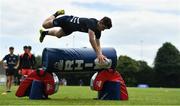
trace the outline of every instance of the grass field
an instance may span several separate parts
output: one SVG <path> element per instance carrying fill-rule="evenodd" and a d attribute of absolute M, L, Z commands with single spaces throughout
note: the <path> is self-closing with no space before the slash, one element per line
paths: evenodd
<path fill-rule="evenodd" d="M 113 101 L 107 100 L 109 101 L 99 100 L 92 100 L 97 96 L 97 92 L 93 91 L 91 91 L 89 87 L 73 86 L 61 86 L 59 92 L 49 97 L 52 99 L 44 100 L 29 100 L 29 98 L 25 97 L 21 98 L 17 98 L 15 95 L 15 94 L 17 87 L 13 87 L 12 92 L 7 94 L 8 95 L 1 95 L 0 98 L 0 105 L 109 105 L 107 106 L 114 105 L 180 105 L 180 89 L 160 88 L 128 88 L 129 98 L 129 100 L 127 101 Z M 2 93 L 4 90 L 4 86 L 0 86 L 0 92 Z"/>

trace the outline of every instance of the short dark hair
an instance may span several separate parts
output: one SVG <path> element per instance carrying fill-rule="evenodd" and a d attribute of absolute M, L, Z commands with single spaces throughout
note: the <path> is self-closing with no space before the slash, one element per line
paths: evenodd
<path fill-rule="evenodd" d="M 23 49 L 27 49 L 29 47 L 25 46 L 24 45 Z"/>
<path fill-rule="evenodd" d="M 27 46 L 27 47 L 30 51 L 32 48 L 31 46 Z"/>
<path fill-rule="evenodd" d="M 9 47 L 9 50 L 14 50 L 14 47 L 10 46 L 12 47 Z"/>
<path fill-rule="evenodd" d="M 110 18 L 105 16 L 105 18 L 104 16 L 101 20 L 102 22 L 106 27 L 108 29 L 110 29 L 112 27 L 112 23 Z"/>

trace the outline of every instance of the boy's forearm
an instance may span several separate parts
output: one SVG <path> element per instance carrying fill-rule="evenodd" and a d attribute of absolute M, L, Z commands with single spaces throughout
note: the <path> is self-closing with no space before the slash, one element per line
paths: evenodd
<path fill-rule="evenodd" d="M 9 67 L 3 63 L 3 68 L 6 69 Z"/>
<path fill-rule="evenodd" d="M 19 59 L 18 62 L 16 64 L 15 68 L 18 68 L 19 66 Z"/>
<path fill-rule="evenodd" d="M 97 45 L 95 40 L 94 39 L 90 39 L 90 41 L 91 45 L 96 53 L 96 55 L 101 55 L 102 54 L 101 51 L 100 51 L 98 46 Z"/>
<path fill-rule="evenodd" d="M 97 39 L 96 40 L 97 47 L 100 53 L 101 55 L 102 53 L 102 49 L 101 48 L 100 41 L 101 40 Z"/>
<path fill-rule="evenodd" d="M 101 55 L 101 53 L 98 46 L 97 41 L 95 39 L 95 34 L 90 28 L 88 32 L 89 36 L 89 42 L 90 42 L 92 47 L 96 53 L 97 57 L 99 55 Z"/>

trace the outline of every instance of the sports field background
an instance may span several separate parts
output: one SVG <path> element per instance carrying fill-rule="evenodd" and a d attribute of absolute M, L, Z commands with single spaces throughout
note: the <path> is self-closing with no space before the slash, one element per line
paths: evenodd
<path fill-rule="evenodd" d="M 14 88 L 13 86 L 12 92 L 7 94 L 8 95 L 1 95 L 0 98 L 0 105 L 180 105 L 180 89 L 168 88 L 128 88 L 129 98 L 129 100 L 127 101 L 113 101 L 107 100 L 109 101 L 99 100 L 92 100 L 97 96 L 97 92 L 95 91 L 90 90 L 90 88 L 86 86 L 87 87 L 81 86 L 60 86 L 59 92 L 49 97 L 52 99 L 44 100 L 29 100 L 29 98 L 27 97 L 19 98 L 15 96 L 15 91 L 16 93 L 17 86 L 15 86 Z M 4 86 L 0 86 L 0 91 L 1 93 L 4 92 Z"/>

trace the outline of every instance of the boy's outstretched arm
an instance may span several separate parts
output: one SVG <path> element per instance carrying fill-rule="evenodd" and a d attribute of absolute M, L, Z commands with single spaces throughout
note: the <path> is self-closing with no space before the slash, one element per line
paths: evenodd
<path fill-rule="evenodd" d="M 100 43 L 101 42 L 97 39 L 95 39 L 95 35 L 94 30 L 93 32 L 90 28 L 88 31 L 89 37 L 89 41 L 91 44 L 91 45 L 96 53 L 97 57 L 99 60 L 99 61 L 101 65 L 104 61 L 106 57 L 102 54 Z"/>

